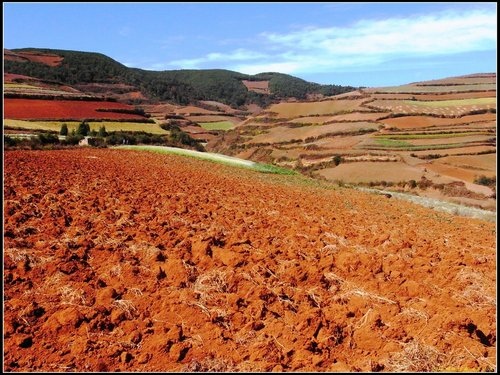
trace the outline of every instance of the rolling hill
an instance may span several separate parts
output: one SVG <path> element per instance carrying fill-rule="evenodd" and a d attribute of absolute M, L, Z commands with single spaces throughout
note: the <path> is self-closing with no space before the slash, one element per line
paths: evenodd
<path fill-rule="evenodd" d="M 98 94 L 107 93 L 111 95 L 124 92 L 141 93 L 141 97 L 133 96 L 127 98 L 133 103 L 145 103 L 157 101 L 170 101 L 185 105 L 200 100 L 213 100 L 236 107 L 254 103 L 264 105 L 290 97 L 305 98 L 311 94 L 329 95 L 352 91 L 354 87 L 334 85 L 321 85 L 308 82 L 292 76 L 276 73 L 264 73 L 252 76 L 222 69 L 205 70 L 150 71 L 128 67 L 102 54 L 96 53 L 63 50 L 27 48 L 23 49 L 4 50 L 4 72 L 32 77 L 39 79 L 73 86 L 83 92 Z M 249 90 L 243 81 L 258 82 L 268 85 L 268 92 L 263 93 L 259 90 Z"/>

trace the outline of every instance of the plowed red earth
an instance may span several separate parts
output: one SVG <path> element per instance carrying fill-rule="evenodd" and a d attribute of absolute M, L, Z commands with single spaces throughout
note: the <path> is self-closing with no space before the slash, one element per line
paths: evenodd
<path fill-rule="evenodd" d="M 90 101 L 60 100 L 17 99 L 9 98 L 4 98 L 4 118 L 15 119 L 56 119 L 60 120 L 75 119 L 120 119 L 124 120 L 129 119 L 144 119 L 144 117 L 136 114 L 97 111 L 103 109 L 109 110 L 116 109 L 126 109 L 130 110 L 134 108 L 128 105 L 116 102 Z"/>
<path fill-rule="evenodd" d="M 134 151 L 83 149 L 58 151 L 7 151 L 4 155 L 4 371 L 429 371 L 453 368 L 483 370 L 496 368 L 496 224 L 442 213 L 392 198 L 304 182 L 303 178 L 261 174 L 187 158 Z"/>

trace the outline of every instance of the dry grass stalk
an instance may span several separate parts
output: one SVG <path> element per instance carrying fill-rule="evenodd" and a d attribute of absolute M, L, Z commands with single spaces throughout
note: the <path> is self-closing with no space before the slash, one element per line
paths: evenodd
<path fill-rule="evenodd" d="M 126 300 L 120 299 L 121 300 L 117 300 L 113 301 L 113 305 L 125 312 L 128 319 L 132 319 L 133 317 L 133 312 L 134 314 L 137 310 L 133 304 L 130 300 Z"/>
<path fill-rule="evenodd" d="M 80 306 L 86 306 L 85 292 L 81 289 L 74 289 L 70 287 L 65 285 L 59 289 L 60 300 L 61 304 L 73 305 Z"/>
<path fill-rule="evenodd" d="M 418 341 L 412 341 L 404 345 L 403 351 L 395 353 L 389 358 L 387 370 L 393 372 L 435 372 L 442 368 L 446 359 L 447 359 L 445 355 L 441 353 L 435 348 L 424 344 Z"/>

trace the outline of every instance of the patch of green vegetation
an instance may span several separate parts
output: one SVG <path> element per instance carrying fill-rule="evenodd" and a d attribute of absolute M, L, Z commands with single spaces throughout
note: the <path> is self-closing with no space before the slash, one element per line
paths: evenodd
<path fill-rule="evenodd" d="M 207 130 L 229 130 L 233 128 L 234 128 L 234 124 L 232 122 L 228 121 L 220 121 L 218 122 L 202 122 L 198 123 L 201 127 Z"/>
<path fill-rule="evenodd" d="M 464 143 L 443 144 L 431 145 L 412 145 L 405 142 L 397 141 L 392 141 L 395 143 L 391 145 L 387 142 L 383 145 L 382 144 L 374 146 L 366 146 L 362 148 L 367 149 L 385 149 L 389 150 L 391 149 L 395 149 L 399 151 L 413 151 L 436 150 L 443 149 L 460 148 L 470 146 L 470 144 Z M 391 141 L 390 139 L 385 141 Z"/>
<path fill-rule="evenodd" d="M 496 187 L 496 177 L 490 177 L 492 178 L 482 175 L 474 179 L 474 183 L 486 186 L 493 188 Z"/>
<path fill-rule="evenodd" d="M 414 145 L 404 141 L 400 139 L 392 139 L 392 136 L 376 136 L 375 139 L 376 145 L 372 146 L 365 146 L 362 148 L 369 149 L 395 149 L 401 151 L 419 151 L 426 150 L 458 148 L 465 147 L 470 144 L 464 142 L 458 143 L 435 144 L 433 145 Z M 404 139 L 414 139 L 412 138 L 401 138 Z M 447 139 L 449 135 L 447 133 L 446 137 Z"/>
<path fill-rule="evenodd" d="M 377 137 L 376 139 L 375 137 L 375 142 L 379 145 L 383 147 L 394 148 L 398 148 L 413 147 L 410 143 L 389 138 L 383 137 Z"/>
<path fill-rule="evenodd" d="M 280 167 L 271 164 L 267 164 L 257 163 L 253 169 L 259 172 L 263 173 L 267 173 L 283 175 L 294 175 L 298 173 L 294 171 L 293 170 Z"/>
<path fill-rule="evenodd" d="M 397 139 L 401 140 L 404 139 L 408 140 L 417 139 L 432 139 L 447 138 L 468 136 L 479 135 L 488 135 L 491 133 L 485 132 L 478 131 L 480 132 L 472 132 L 450 133 L 435 133 L 429 134 L 431 133 L 423 134 L 403 134 L 377 135 L 374 137 L 394 140 Z"/>
<path fill-rule="evenodd" d="M 331 96 L 356 90 L 356 88 L 351 86 L 329 85 L 322 85 L 315 83 L 308 82 L 302 79 L 285 74 L 279 73 L 261 73 L 254 76 L 254 77 L 265 80 L 269 80 L 269 88 L 271 93 L 280 97 L 295 97 L 301 99 L 306 99 L 308 94 L 315 93 L 319 93 L 327 96 Z"/>

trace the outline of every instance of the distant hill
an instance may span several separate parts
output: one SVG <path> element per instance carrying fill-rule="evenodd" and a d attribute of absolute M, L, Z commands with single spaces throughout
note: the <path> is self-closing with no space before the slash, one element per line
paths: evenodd
<path fill-rule="evenodd" d="M 107 85 L 107 89 L 123 91 L 123 86 L 128 85 L 130 91 L 140 91 L 141 95 L 129 100 L 141 103 L 167 101 L 185 105 L 202 100 L 218 101 L 236 108 L 244 105 L 255 104 L 264 107 L 274 102 L 289 98 L 304 99 L 311 96 L 335 95 L 356 90 L 355 86 L 323 85 L 306 81 L 289 75 L 271 72 L 254 75 L 248 75 L 223 69 L 152 71 L 127 67 L 105 55 L 98 53 L 50 49 L 23 48 L 23 49 L 4 50 L 4 73 L 21 75 L 75 87 L 87 93 L 102 92 L 103 85 Z M 266 86 L 266 90 L 251 90 L 245 82 L 259 82 L 261 86 Z M 112 85 L 118 85 L 114 89 Z"/>

